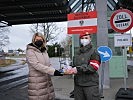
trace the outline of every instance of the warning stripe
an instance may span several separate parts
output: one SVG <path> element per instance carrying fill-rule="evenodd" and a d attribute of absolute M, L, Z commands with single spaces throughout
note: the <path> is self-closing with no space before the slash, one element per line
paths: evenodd
<path fill-rule="evenodd" d="M 97 31 L 97 26 L 86 26 L 82 27 L 71 27 L 67 28 L 68 34 L 78 34 L 81 33 L 79 34 L 86 32 L 92 33 L 96 33 Z"/>
<path fill-rule="evenodd" d="M 100 66 L 100 62 L 99 62 L 96 60 L 90 60 L 90 65 L 96 70 L 98 70 Z"/>
<path fill-rule="evenodd" d="M 80 20 L 82 19 L 78 20 L 68 21 L 67 25 L 68 24 L 67 26 L 70 27 L 77 27 L 90 26 L 96 26 L 97 24 L 97 18 L 91 18 L 93 19 L 88 19 Z"/>

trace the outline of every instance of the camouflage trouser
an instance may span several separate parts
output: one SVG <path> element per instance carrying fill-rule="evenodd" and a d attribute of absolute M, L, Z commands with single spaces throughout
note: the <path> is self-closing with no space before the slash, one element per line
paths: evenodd
<path fill-rule="evenodd" d="M 101 100 L 100 97 L 99 90 L 98 86 L 84 87 L 86 86 L 79 86 L 75 85 L 74 90 L 74 96 L 75 100 Z"/>

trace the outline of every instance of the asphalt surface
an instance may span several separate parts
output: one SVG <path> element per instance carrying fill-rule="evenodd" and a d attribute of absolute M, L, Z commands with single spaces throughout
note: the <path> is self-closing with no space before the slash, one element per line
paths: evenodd
<path fill-rule="evenodd" d="M 8 71 L 6 72 L 5 76 L 3 74 L 0 74 L 0 100 L 28 100 L 27 87 L 27 76 L 28 72 L 27 65 L 22 66 L 24 67 L 21 66 L 21 68 L 17 66 L 15 67 L 12 66 L 7 68 L 11 69 Z M 73 100 L 75 99 L 68 97 L 71 95 L 69 94 L 73 89 L 74 88 L 73 81 L 73 76 L 69 75 L 66 75 L 62 76 L 59 77 L 57 76 L 52 77 L 52 80 L 53 82 L 56 95 L 56 98 L 59 100 Z M 124 82 L 123 78 L 115 78 L 111 79 L 110 80 L 110 88 L 106 89 L 103 90 L 103 95 L 105 97 L 101 99 L 103 100 L 115 100 L 116 93 L 117 93 L 119 89 L 124 87 Z M 133 69 L 132 62 L 130 62 L 131 64 L 132 65 L 128 66 L 129 70 L 129 72 L 127 80 L 127 88 L 133 88 Z M 55 58 L 51 58 L 52 66 L 56 68 L 57 69 L 59 69 L 61 65 L 59 63 L 59 59 Z M 18 78 L 14 81 L 12 78 L 5 78 L 5 77 L 12 77 L 12 75 L 19 75 L 18 73 L 22 73 L 20 74 L 23 76 Z M 18 84 L 14 86 L 8 86 L 10 84 L 17 84 L 12 82 L 17 82 L 16 81 L 21 81 L 21 82 L 21 84 Z M 2 77 L 3 79 L 4 77 L 5 79 L 4 84 L 2 84 Z M 2 86 L 6 84 L 8 88 L 2 87 Z M 15 71 L 14 74 L 10 74 L 12 73 L 9 71 L 14 71 Z M 13 68 L 16 70 L 11 70 Z M 129 100 L 133 100 L 133 99 L 129 99 Z M 3 70 L 5 71 L 4 68 Z M 19 66 L 19 63 L 18 64 Z"/>

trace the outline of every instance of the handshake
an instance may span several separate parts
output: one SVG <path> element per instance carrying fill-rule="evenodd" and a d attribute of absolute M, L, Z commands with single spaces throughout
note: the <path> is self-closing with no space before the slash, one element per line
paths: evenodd
<path fill-rule="evenodd" d="M 77 72 L 77 68 L 76 67 L 72 68 L 71 66 L 63 66 L 65 67 L 61 67 L 63 68 L 59 70 L 62 74 L 69 75 L 78 73 Z"/>

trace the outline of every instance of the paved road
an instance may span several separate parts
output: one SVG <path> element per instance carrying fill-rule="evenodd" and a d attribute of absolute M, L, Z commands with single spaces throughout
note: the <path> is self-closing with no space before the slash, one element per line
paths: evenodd
<path fill-rule="evenodd" d="M 9 82 L 6 84 L 8 87 L 8 84 L 17 84 L 15 83 L 11 83 L 15 81 L 10 78 L 7 78 L 8 74 L 11 77 L 20 76 L 18 75 L 22 76 L 21 78 L 16 78 L 15 82 L 16 81 L 20 80 L 22 82 L 24 82 L 23 84 L 14 86 L 13 88 L 8 88 L 7 91 L 3 89 L 2 90 L 2 85 L 5 85 L 1 83 L 0 84 L 0 89 L 1 87 L 0 96 L 0 100 L 28 100 L 27 97 L 27 83 L 25 82 L 24 81 L 27 77 L 22 77 L 24 76 L 28 74 L 28 69 L 27 65 L 17 67 L 19 66 L 14 67 L 12 66 L 15 70 L 11 70 L 11 67 L 10 70 L 12 71 L 8 72 L 8 71 L 0 76 L 0 80 L 2 81 L 2 77 L 5 83 L 5 81 Z M 69 94 L 73 89 L 73 80 L 72 76 L 69 75 L 69 76 L 66 75 L 62 77 L 52 77 L 52 79 L 54 86 L 57 99 L 58 97 L 61 100 L 74 100 L 71 98 L 69 98 Z M 115 100 L 115 95 L 120 88 L 123 87 L 124 87 L 123 80 L 124 79 L 111 79 L 110 82 L 111 87 L 108 89 L 104 89 L 104 99 L 102 100 Z M 130 66 L 129 78 L 127 80 L 127 87 L 129 88 L 133 88 L 133 83 L 132 85 L 133 79 L 133 67 Z M 55 58 L 51 58 L 50 61 L 51 59 L 52 66 L 56 68 L 57 69 L 61 68 L 60 67 L 59 59 Z M 10 79 L 13 81 L 11 82 L 12 81 L 7 81 L 8 79 L 10 80 Z M 22 80 L 23 78 L 24 80 Z"/>
<path fill-rule="evenodd" d="M 10 100 L 18 100 L 22 99 L 23 100 L 27 100 L 27 85 L 28 77 L 27 79 L 28 74 L 28 70 L 29 72 L 27 64 L 23 65 L 22 66 L 22 61 L 20 60 L 25 60 L 25 58 L 11 58 L 14 59 L 17 61 L 16 64 L 11 65 L 6 67 L 0 68 L 0 98 L 2 98 L 2 100 L 8 100 L 10 97 Z M 59 60 L 58 58 L 50 58 L 50 60 L 53 68 L 54 67 L 56 69 L 60 69 L 60 65 Z M 61 96 L 58 93 L 55 95 Z M 53 82 L 55 79 L 55 78 L 53 78 Z M 57 89 L 56 89 L 57 91 L 59 90 Z M 55 77 L 57 78 L 59 77 Z M 22 91 L 22 95 L 21 93 Z M 19 93 L 21 94 L 18 94 Z"/>
<path fill-rule="evenodd" d="M 27 82 L 28 79 L 27 78 L 29 70 L 27 64 L 23 65 L 22 66 L 22 61 L 20 61 L 25 59 L 23 58 L 11 58 L 14 59 L 17 61 L 15 65 L 14 63 L 13 65 L 1 68 L 0 69 L 0 74 L 1 72 L 0 77 L 0 91 L 2 91 L 8 89 L 9 89 L 18 85 L 25 84 L 23 83 Z M 55 58 L 51 58 L 50 60 L 53 67 L 57 69 L 61 68 L 60 67 L 59 59 Z"/>

